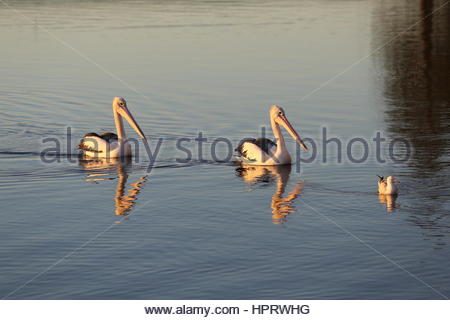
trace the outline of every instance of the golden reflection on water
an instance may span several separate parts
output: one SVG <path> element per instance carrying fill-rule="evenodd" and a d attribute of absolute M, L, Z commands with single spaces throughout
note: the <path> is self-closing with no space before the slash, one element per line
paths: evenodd
<path fill-rule="evenodd" d="M 393 212 L 395 209 L 399 207 L 399 205 L 395 203 L 398 196 L 397 194 L 393 195 L 385 194 L 379 194 L 379 202 L 384 205 L 386 206 L 386 210 L 389 212 Z"/>
<path fill-rule="evenodd" d="M 120 159 L 80 159 L 79 163 L 85 170 L 89 172 L 86 176 L 86 181 L 97 183 L 103 181 L 118 179 L 116 190 L 114 197 L 114 212 L 116 216 L 127 216 L 135 205 L 138 196 L 148 178 L 147 176 L 143 176 L 133 183 L 130 184 L 131 188 L 126 190 L 127 181 L 129 176 L 127 172 L 127 169 L 131 163 L 131 159 L 118 160 Z"/>
<path fill-rule="evenodd" d="M 276 183 L 276 188 L 271 200 L 272 218 L 273 224 L 282 224 L 287 221 L 288 215 L 297 212 L 294 201 L 303 191 L 303 181 L 301 180 L 297 182 L 289 193 L 284 197 L 291 170 L 291 165 L 277 166 L 253 166 L 245 165 L 236 169 L 237 175 L 243 179 L 248 185 L 248 191 L 252 191 L 252 186 L 263 183 Z"/>

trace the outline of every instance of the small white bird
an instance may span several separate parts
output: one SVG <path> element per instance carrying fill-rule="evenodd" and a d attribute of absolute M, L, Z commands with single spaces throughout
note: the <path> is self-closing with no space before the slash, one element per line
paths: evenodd
<path fill-rule="evenodd" d="M 386 195 L 394 195 L 398 194 L 399 190 L 398 185 L 397 187 L 396 183 L 400 183 L 400 181 L 392 176 L 388 176 L 385 180 L 383 176 L 377 176 L 379 177 L 378 186 L 378 190 L 379 194 Z"/>

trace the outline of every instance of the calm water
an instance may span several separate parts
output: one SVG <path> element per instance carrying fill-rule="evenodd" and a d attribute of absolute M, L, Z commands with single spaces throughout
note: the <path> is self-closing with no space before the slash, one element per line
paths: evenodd
<path fill-rule="evenodd" d="M 0 3 L 0 207 L 0 297 L 11 299 L 440 299 L 450 296 L 450 156 L 450 30 L 450 6 L 442 8 L 430 18 L 422 20 L 445 1 L 320 1 L 48 1 L 7 1 L 8 7 Z M 212 139 L 224 137 L 236 143 L 240 138 L 259 135 L 261 126 L 268 125 L 268 108 L 275 103 L 285 107 L 288 117 L 302 136 L 319 140 L 318 159 L 301 167 L 241 170 L 231 161 L 215 162 L 210 152 Z M 164 142 L 151 174 L 147 173 L 148 160 L 142 154 L 138 163 L 105 165 L 72 161 L 75 145 L 85 132 L 114 130 L 110 102 L 113 96 L 125 96 L 131 111 L 152 143 L 162 137 Z M 329 137 L 340 137 L 345 144 L 352 137 L 372 138 L 377 130 L 388 140 L 403 138 L 409 140 L 414 151 L 408 163 L 376 163 L 371 139 L 369 160 L 355 165 L 344 154 L 342 164 L 337 161 L 336 148 L 329 146 L 326 163 L 322 163 L 321 128 L 326 126 Z M 58 137 L 66 145 L 65 133 L 68 126 L 74 132 L 70 145 L 59 154 L 58 161 L 49 165 L 39 160 L 43 137 Z M 203 162 L 199 160 L 196 143 L 187 144 L 195 157 L 189 164 L 176 163 L 176 158 L 186 155 L 175 148 L 176 138 L 195 138 L 200 130 L 208 140 L 203 147 Z M 380 199 L 376 193 L 376 174 L 397 176 L 401 181 L 402 192 L 397 199 Z M 406 151 L 399 147 L 394 153 L 403 157 Z M 335 81 L 325 82 L 345 70 Z M 288 139 L 290 149 L 295 152 L 292 140 Z"/>

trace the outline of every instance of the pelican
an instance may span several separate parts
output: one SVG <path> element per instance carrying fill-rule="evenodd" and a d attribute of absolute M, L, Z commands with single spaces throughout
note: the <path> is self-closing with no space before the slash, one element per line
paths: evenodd
<path fill-rule="evenodd" d="M 277 105 L 273 105 L 270 109 L 270 115 L 271 125 L 277 144 L 271 140 L 266 138 L 248 139 L 244 139 L 235 150 L 238 152 L 243 163 L 254 165 L 270 165 L 268 166 L 291 164 L 291 157 L 287 149 L 284 138 L 280 129 L 281 124 L 300 145 L 305 150 L 309 150 L 288 120 L 283 109 Z"/>
<path fill-rule="evenodd" d="M 379 179 L 378 184 L 378 190 L 379 194 L 386 195 L 394 195 L 398 194 L 399 189 L 398 186 L 394 183 L 400 183 L 400 181 L 392 176 L 388 176 L 385 180 L 383 176 L 378 176 Z"/>
<path fill-rule="evenodd" d="M 131 114 L 127 107 L 126 100 L 120 97 L 116 97 L 113 99 L 112 106 L 117 134 L 110 132 L 101 134 L 93 133 L 86 133 L 78 146 L 79 149 L 83 150 L 85 156 L 92 158 L 109 158 L 130 157 L 132 154 L 130 144 L 127 142 L 122 117 L 126 119 L 134 130 L 146 141 L 146 139 L 141 129 Z"/>

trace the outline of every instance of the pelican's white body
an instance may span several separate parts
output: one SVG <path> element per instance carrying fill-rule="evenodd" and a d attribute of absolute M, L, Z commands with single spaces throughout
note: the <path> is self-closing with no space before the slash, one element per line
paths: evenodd
<path fill-rule="evenodd" d="M 253 143 L 249 142 L 244 142 L 242 146 L 242 150 L 246 153 L 248 159 L 253 159 L 248 162 L 252 165 L 266 165 L 270 166 L 277 165 L 291 164 L 292 162 L 291 157 L 289 153 L 286 148 L 277 148 L 277 146 L 272 146 L 267 153 L 258 146 Z M 279 145 L 281 141 L 276 141 L 277 145 Z"/>
<path fill-rule="evenodd" d="M 97 151 L 93 151 L 85 150 L 84 153 L 85 156 L 93 158 L 111 158 L 128 157 L 132 155 L 131 147 L 129 143 L 125 140 L 113 140 L 111 143 L 99 137 L 94 136 L 90 136 L 83 139 L 83 144 L 89 148 Z"/>

